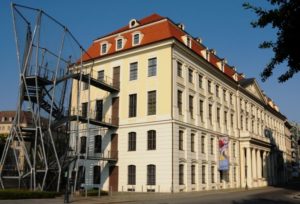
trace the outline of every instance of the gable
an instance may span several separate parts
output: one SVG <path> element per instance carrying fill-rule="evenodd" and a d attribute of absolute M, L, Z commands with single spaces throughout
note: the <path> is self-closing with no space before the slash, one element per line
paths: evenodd
<path fill-rule="evenodd" d="M 258 84 L 254 78 L 250 79 L 244 79 L 241 83 L 241 84 L 246 90 L 257 98 L 261 101 L 265 103 L 266 103 L 265 98 Z"/>

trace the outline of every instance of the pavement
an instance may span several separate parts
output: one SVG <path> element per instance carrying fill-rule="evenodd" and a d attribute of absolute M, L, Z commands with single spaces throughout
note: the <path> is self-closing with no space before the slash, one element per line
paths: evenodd
<path fill-rule="evenodd" d="M 260 204 L 258 203 L 267 204 L 300 204 L 300 183 L 283 187 L 266 187 L 247 190 L 243 189 L 234 189 L 193 192 L 167 193 L 146 193 L 124 192 L 113 193 L 111 196 L 91 197 L 71 196 L 70 203 L 77 204 L 86 204 L 119 203 L 139 203 L 150 204 L 155 203 L 159 204 L 180 203 L 184 204 L 185 203 L 200 203 L 237 204 L 253 204 L 251 203 Z M 58 197 L 54 199 L 37 199 L 15 200 L 0 200 L 0 204 L 54 204 L 63 203 L 64 201 L 63 197 Z"/>

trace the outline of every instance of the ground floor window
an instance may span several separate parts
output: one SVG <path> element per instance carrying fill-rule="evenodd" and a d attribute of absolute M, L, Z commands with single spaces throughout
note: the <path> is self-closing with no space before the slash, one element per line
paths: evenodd
<path fill-rule="evenodd" d="M 179 185 L 184 185 L 184 166 L 185 165 L 181 164 L 179 166 Z"/>

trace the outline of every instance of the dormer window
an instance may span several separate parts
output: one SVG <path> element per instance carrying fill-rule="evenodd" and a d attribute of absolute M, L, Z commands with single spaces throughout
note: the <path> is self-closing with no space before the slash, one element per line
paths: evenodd
<path fill-rule="evenodd" d="M 107 54 L 108 48 L 108 44 L 106 43 L 102 43 L 101 46 L 101 52 L 102 56 L 103 54 Z"/>
<path fill-rule="evenodd" d="M 117 42 L 117 50 L 124 48 L 123 47 L 123 39 L 118 39 Z"/>
<path fill-rule="evenodd" d="M 129 28 L 133 28 L 139 25 L 138 21 L 135 19 L 131 19 L 133 20 L 130 20 L 129 24 Z"/>
<path fill-rule="evenodd" d="M 134 46 L 135 45 L 139 44 L 140 40 L 140 34 L 135 34 L 133 38 L 134 38 L 133 41 Z"/>
<path fill-rule="evenodd" d="M 186 41 L 186 45 L 190 48 L 191 48 L 191 39 L 188 35 Z"/>
<path fill-rule="evenodd" d="M 132 35 L 132 45 L 135 46 L 140 44 L 142 40 L 143 35 L 139 32 L 134 32 Z"/>

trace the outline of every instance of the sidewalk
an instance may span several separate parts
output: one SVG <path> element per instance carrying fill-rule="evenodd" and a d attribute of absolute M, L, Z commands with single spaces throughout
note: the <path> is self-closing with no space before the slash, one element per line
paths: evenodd
<path fill-rule="evenodd" d="M 195 198 L 195 200 L 200 198 L 204 199 L 210 197 L 220 197 L 221 201 L 224 194 L 243 193 L 249 194 L 258 193 L 274 192 L 283 188 L 273 187 L 264 187 L 262 188 L 256 188 L 247 190 L 243 189 L 230 189 L 222 190 L 200 191 L 191 192 L 169 193 L 147 193 L 125 192 L 116 192 L 109 196 L 103 196 L 99 197 L 95 196 L 84 197 L 78 196 L 70 196 L 70 203 L 77 204 L 88 204 L 119 203 L 170 203 L 170 200 L 181 200 L 191 199 Z M 64 203 L 64 197 L 63 196 L 53 199 L 28 199 L 22 200 L 0 200 L 0 204 L 60 204 Z M 299 191 L 295 191 L 294 196 L 299 194 Z"/>
<path fill-rule="evenodd" d="M 199 191 L 191 192 L 169 193 L 147 193 L 125 192 L 117 192 L 112 194 L 114 195 L 110 196 L 92 197 L 78 197 L 80 196 L 71 197 L 70 200 L 71 203 L 79 203 L 77 204 L 87 203 L 91 204 L 96 203 L 124 203 L 128 202 L 135 203 L 140 203 L 146 201 L 150 201 L 159 200 L 163 202 L 162 200 L 166 200 L 171 198 L 176 199 L 176 198 L 195 197 L 210 195 L 216 195 L 228 193 L 240 192 L 258 190 L 258 189 L 267 191 L 273 188 L 274 187 L 264 187 L 262 188 L 255 188 L 250 190 L 240 189 L 231 189 L 221 190 Z"/>

